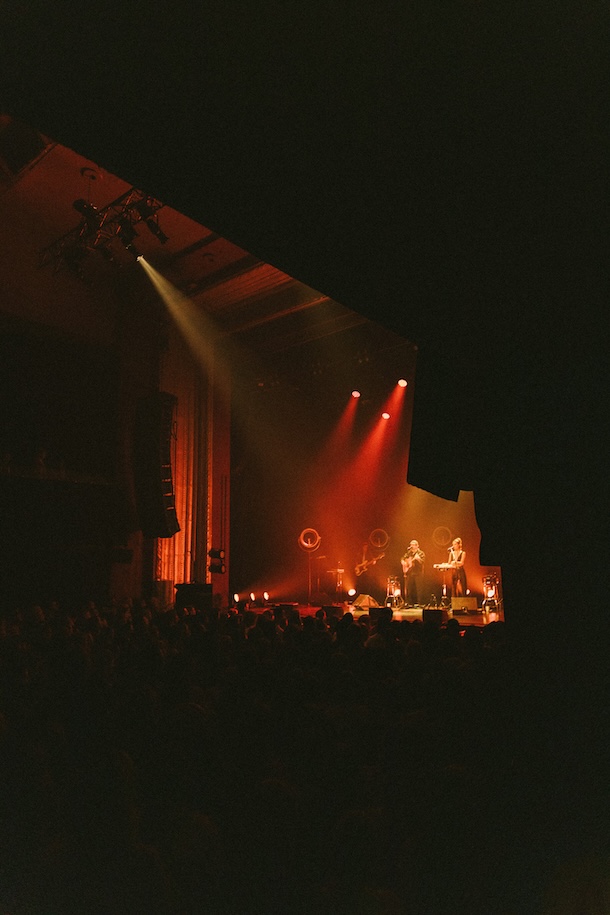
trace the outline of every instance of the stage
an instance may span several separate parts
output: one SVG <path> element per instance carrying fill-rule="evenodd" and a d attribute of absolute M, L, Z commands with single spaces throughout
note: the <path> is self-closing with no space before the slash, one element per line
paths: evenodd
<path fill-rule="evenodd" d="M 400 606 L 392 607 L 392 619 L 396 621 L 413 621 L 432 622 L 442 626 L 450 619 L 457 619 L 461 626 L 474 626 L 483 627 L 493 621 L 505 621 L 501 604 L 486 606 L 479 606 L 473 597 L 466 607 L 463 599 L 456 602 L 455 606 Z M 356 620 L 367 615 L 374 622 L 383 606 L 375 603 L 359 602 L 357 598 L 353 603 L 347 601 L 325 604 L 315 603 L 279 602 L 266 608 L 271 609 L 275 606 L 297 610 L 300 617 L 312 616 L 322 609 L 328 617 L 339 619 L 350 612 Z"/>

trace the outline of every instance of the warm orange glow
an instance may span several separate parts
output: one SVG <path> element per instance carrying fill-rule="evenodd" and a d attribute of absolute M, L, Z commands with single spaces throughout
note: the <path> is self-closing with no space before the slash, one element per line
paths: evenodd
<path fill-rule="evenodd" d="M 333 503 L 335 507 L 332 511 L 336 517 L 332 527 L 341 530 L 343 541 L 349 540 L 341 512 L 337 512 L 336 506 L 344 505 L 348 506 L 356 502 L 360 509 L 370 509 L 370 503 L 379 481 L 379 474 L 383 472 L 383 449 L 385 434 L 389 424 L 380 418 L 373 425 L 365 439 L 352 459 L 346 461 L 334 480 Z M 326 514 L 330 515 L 328 508 Z"/>
<path fill-rule="evenodd" d="M 374 528 L 386 528 L 388 514 L 393 515 L 393 505 L 400 491 L 406 487 L 406 464 L 408 449 L 408 428 L 404 411 L 404 388 L 394 386 L 384 405 L 391 416 L 384 420 L 378 412 L 365 430 L 358 429 L 355 410 L 368 407 L 354 396 L 350 397 L 339 420 L 311 466 L 306 487 L 306 502 L 309 507 L 308 522 L 321 533 L 322 543 L 319 551 L 308 558 L 303 556 L 302 574 L 308 574 L 307 562 L 311 562 L 312 588 L 315 593 L 319 586 L 332 600 L 340 589 L 343 594 L 352 589 L 357 593 L 362 580 L 355 574 L 355 568 L 362 560 L 362 544 Z M 380 600 L 386 590 L 384 565 L 370 567 L 369 578 L 379 579 Z M 371 548 L 371 557 L 378 554 L 380 550 Z"/>
<path fill-rule="evenodd" d="M 206 379 L 214 409 L 229 409 L 250 448 L 261 462 L 279 479 L 293 468 L 296 442 L 292 436 L 280 434 L 281 420 L 271 411 L 253 412 L 250 398 L 240 396 L 240 383 L 245 379 L 247 387 L 251 380 L 250 373 L 255 370 L 256 357 L 250 351 L 246 353 L 228 336 L 222 332 L 201 306 L 200 301 L 196 304 L 177 289 L 142 257 L 139 262 L 162 300 L 185 344 L 185 356 L 188 360 L 187 346 Z M 159 545 L 158 578 L 174 581 L 189 580 L 192 575 L 194 523 L 191 513 L 197 501 L 193 488 L 193 462 L 202 443 L 191 435 L 178 443 L 176 459 L 179 472 L 175 481 L 176 504 L 181 510 L 180 521 L 184 532 Z M 289 597 L 302 587 L 302 570 L 289 569 L 281 589 L 275 581 L 272 589 Z M 303 429 L 312 429 L 312 422 L 303 412 L 301 403 L 291 400 L 284 407 L 292 420 L 299 414 Z M 269 575 L 265 572 L 265 581 L 240 582 L 238 587 L 252 588 L 261 593 L 263 584 L 269 588 Z M 179 402 L 186 419 L 193 413 L 193 404 L 186 403 Z M 348 409 L 344 435 L 348 436 L 350 422 Z M 214 480 L 211 465 L 207 474 L 211 486 Z M 350 410 L 355 409 L 356 401 L 351 398 Z M 209 492 L 208 505 L 214 506 Z"/>
<path fill-rule="evenodd" d="M 388 432 L 384 447 L 388 449 L 393 449 L 397 444 L 401 431 L 405 431 L 401 426 L 400 418 L 404 415 L 405 406 L 406 386 L 398 384 L 390 393 L 384 405 L 384 409 L 382 415 L 386 420 L 392 419 L 392 423 L 388 425 Z"/>
<path fill-rule="evenodd" d="M 240 378 L 251 368 L 256 356 L 243 354 L 229 337 L 220 333 L 198 301 L 197 306 L 166 281 L 142 258 L 139 262 L 154 284 L 175 322 L 191 351 L 217 391 L 231 401 L 233 415 L 248 447 L 272 485 L 270 499 L 253 501 L 252 522 L 248 528 L 254 548 L 273 531 L 271 547 L 255 574 L 233 584 L 245 599 L 268 601 L 270 590 L 275 601 L 291 601 L 310 590 L 331 603 L 364 591 L 364 580 L 355 571 L 363 559 L 363 546 L 374 529 L 388 530 L 389 541 L 384 558 L 367 569 L 367 584 L 382 603 L 391 579 L 391 596 L 399 596 L 402 583 L 400 557 L 410 539 L 417 538 L 425 549 L 428 587 L 438 593 L 442 579 L 432 568 L 446 559 L 445 542 L 435 542 L 435 530 L 443 528 L 464 538 L 468 560 L 467 575 L 475 591 L 489 597 L 498 596 L 481 588 L 483 572 L 478 563 L 479 534 L 471 495 L 461 494 L 459 503 L 449 503 L 406 484 L 409 447 L 411 386 L 404 378 L 390 382 L 386 397 L 375 403 L 369 391 L 365 396 L 351 385 L 362 378 L 339 379 L 335 390 L 344 392 L 345 405 L 329 435 L 327 421 L 320 421 L 320 401 L 310 410 L 307 390 L 273 391 L 273 397 L 263 394 L 254 401 L 250 395 L 241 402 Z M 196 428 L 176 445 L 176 465 L 190 481 L 189 455 L 197 456 Z M 299 531 L 311 527 L 320 533 L 321 543 L 309 554 L 298 543 Z M 190 533 L 189 520 L 181 511 L 197 499 L 191 491 L 183 499 L 180 480 L 176 479 L 176 497 L 182 525 Z M 173 539 L 186 565 L 190 560 L 190 542 Z M 383 551 L 369 539 L 367 559 Z M 161 579 L 173 580 L 173 567 L 162 567 Z M 336 361 L 342 365 L 347 354 L 336 353 Z M 328 408 L 334 403 L 329 391 Z M 191 405 L 184 403 L 185 415 Z"/>
<path fill-rule="evenodd" d="M 336 424 L 327 439 L 322 445 L 310 470 L 310 481 L 313 488 L 319 493 L 320 489 L 320 479 L 328 480 L 329 474 L 329 467 L 332 467 L 338 456 L 342 456 L 347 452 L 351 451 L 357 405 L 357 399 L 350 397 L 346 404 L 344 409 Z"/>

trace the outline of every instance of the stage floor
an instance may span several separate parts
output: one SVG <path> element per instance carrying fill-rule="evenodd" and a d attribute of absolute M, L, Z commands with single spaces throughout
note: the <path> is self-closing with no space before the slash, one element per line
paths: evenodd
<path fill-rule="evenodd" d="M 392 607 L 393 619 L 401 621 L 426 620 L 432 620 L 442 625 L 452 618 L 457 619 L 461 626 L 477 626 L 482 627 L 493 621 L 504 621 L 504 616 L 501 608 L 489 612 L 480 608 L 472 610 L 444 608 L 408 607 Z M 345 602 L 324 605 L 325 609 L 340 617 L 349 612 L 357 619 L 363 616 L 374 616 L 379 607 L 366 607 Z M 300 616 L 314 615 L 322 606 L 311 604 L 293 606 L 298 606 Z"/>

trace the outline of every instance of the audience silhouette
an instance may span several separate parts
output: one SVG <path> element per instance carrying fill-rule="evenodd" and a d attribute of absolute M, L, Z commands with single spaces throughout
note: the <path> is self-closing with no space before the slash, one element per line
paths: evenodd
<path fill-rule="evenodd" d="M 609 911 L 608 782 L 592 764 L 579 783 L 576 717 L 556 706 L 551 722 L 530 652 L 503 621 L 482 626 L 393 620 L 386 608 L 362 617 L 338 607 L 300 615 L 295 608 L 200 610 L 111 599 L 70 608 L 59 603 L 4 608 L 0 618 L 0 907 L 2 915 L 205 915 L 308 915 L 314 913 L 373 913 L 377 915 L 549 915 Z M 587 908 L 578 908 L 578 881 L 587 881 Z M 562 744 L 570 762 L 556 758 Z"/>

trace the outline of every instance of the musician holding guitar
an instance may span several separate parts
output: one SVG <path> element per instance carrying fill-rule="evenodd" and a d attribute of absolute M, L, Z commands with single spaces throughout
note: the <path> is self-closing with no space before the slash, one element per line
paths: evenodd
<path fill-rule="evenodd" d="M 372 559 L 366 559 L 368 544 L 364 543 L 363 548 L 362 561 L 355 566 L 355 574 L 359 577 L 367 570 L 370 565 L 374 565 L 378 561 L 384 557 L 385 553 L 382 552 Z"/>
<path fill-rule="evenodd" d="M 362 549 L 362 560 L 356 565 L 354 569 L 357 581 L 357 587 L 361 593 L 365 593 L 372 597 L 376 601 L 380 598 L 378 583 L 373 573 L 375 564 L 384 557 L 385 553 L 381 552 L 375 554 L 369 558 L 368 553 L 368 544 L 364 543 Z"/>
<path fill-rule="evenodd" d="M 412 540 L 407 550 L 401 559 L 401 563 L 404 579 L 404 599 L 407 605 L 419 605 L 422 595 L 425 555 L 424 551 L 421 549 L 417 540 Z"/>

